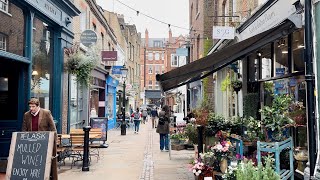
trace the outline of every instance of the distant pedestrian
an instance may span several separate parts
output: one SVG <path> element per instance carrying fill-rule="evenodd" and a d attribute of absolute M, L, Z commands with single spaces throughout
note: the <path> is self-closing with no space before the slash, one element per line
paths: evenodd
<path fill-rule="evenodd" d="M 135 129 L 134 133 L 138 133 L 139 132 L 139 128 L 141 120 L 141 113 L 139 112 L 139 108 L 137 108 L 135 112 L 131 114 L 131 117 L 133 117 L 135 128 Z"/>
<path fill-rule="evenodd" d="M 169 131 L 170 113 L 170 110 L 168 106 L 166 104 L 164 107 L 163 105 L 162 111 L 159 112 L 159 116 L 158 123 L 157 127 L 156 132 L 160 134 L 160 150 L 163 151 L 168 151 L 169 149 L 169 141 L 168 137 Z"/>
<path fill-rule="evenodd" d="M 152 128 L 156 128 L 157 127 L 156 124 L 156 119 L 158 116 L 158 112 L 155 106 L 151 111 L 151 116 L 152 124 Z"/>
<path fill-rule="evenodd" d="M 131 114 L 133 113 L 133 109 L 131 103 L 129 107 L 130 111 L 130 115 Z"/>
<path fill-rule="evenodd" d="M 143 109 L 142 111 L 142 115 L 143 121 L 142 119 L 143 123 L 144 125 L 146 121 L 147 123 L 147 115 L 148 117 L 147 109 Z"/>

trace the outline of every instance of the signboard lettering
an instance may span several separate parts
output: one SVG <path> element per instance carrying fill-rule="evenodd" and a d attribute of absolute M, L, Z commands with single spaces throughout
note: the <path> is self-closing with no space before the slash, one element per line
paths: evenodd
<path fill-rule="evenodd" d="M 14 132 L 12 137 L 10 149 L 10 154 L 8 160 L 8 165 L 6 175 L 6 180 L 22 180 L 43 179 L 49 179 L 52 154 L 54 138 L 54 132 Z"/>
<path fill-rule="evenodd" d="M 56 20 L 60 22 L 62 19 L 62 11 L 53 4 L 52 3 L 51 1 L 47 0 L 24 0 L 27 2 L 37 8 L 42 12 L 51 18 L 51 19 Z"/>
<path fill-rule="evenodd" d="M 101 51 L 102 62 L 103 61 L 117 61 L 117 51 Z"/>
<path fill-rule="evenodd" d="M 95 44 L 97 41 L 97 33 L 96 35 L 95 31 L 91 30 L 86 30 L 82 32 L 80 37 L 80 41 L 84 46 L 89 47 L 91 45 Z"/>
<path fill-rule="evenodd" d="M 121 75 L 122 73 L 121 72 L 121 68 L 123 68 L 123 66 L 112 66 L 112 74 L 115 74 L 113 75 L 117 74 Z"/>
<path fill-rule="evenodd" d="M 213 39 L 234 39 L 235 34 L 235 30 L 234 27 L 220 26 L 214 26 L 213 29 Z"/>

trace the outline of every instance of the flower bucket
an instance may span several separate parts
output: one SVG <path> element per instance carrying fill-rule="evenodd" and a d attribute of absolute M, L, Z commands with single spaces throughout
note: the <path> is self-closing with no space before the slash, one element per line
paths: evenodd
<path fill-rule="evenodd" d="M 282 141 L 288 138 L 289 138 L 289 128 L 284 128 L 286 129 L 283 129 L 282 133 L 280 133 L 276 131 L 267 130 L 267 139 L 273 142 L 277 142 Z"/>
<path fill-rule="evenodd" d="M 227 169 L 228 165 L 228 163 L 227 159 L 223 158 L 220 162 L 220 171 L 223 173 L 225 173 Z"/>

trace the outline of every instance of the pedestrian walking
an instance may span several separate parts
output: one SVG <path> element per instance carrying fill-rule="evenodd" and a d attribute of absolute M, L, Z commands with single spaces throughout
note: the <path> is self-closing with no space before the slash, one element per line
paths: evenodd
<path fill-rule="evenodd" d="M 158 112 L 156 108 L 157 107 L 153 107 L 153 109 L 151 111 L 151 116 L 152 124 L 152 128 L 156 128 L 157 127 L 156 124 L 156 119 L 158 116 Z"/>
<path fill-rule="evenodd" d="M 130 116 L 133 117 L 135 130 L 135 131 L 133 132 L 138 134 L 139 130 L 139 128 L 141 120 L 142 115 L 141 114 L 139 111 L 139 108 L 137 108 L 135 112 Z"/>
<path fill-rule="evenodd" d="M 144 125 L 146 121 L 147 123 L 147 118 L 148 114 L 146 109 L 143 109 L 142 111 L 142 115 L 143 121 L 142 119 L 143 123 Z"/>
<path fill-rule="evenodd" d="M 168 137 L 169 131 L 170 115 L 170 111 L 168 106 L 166 104 L 164 107 L 163 105 L 162 111 L 159 112 L 159 118 L 157 127 L 156 132 L 159 133 L 160 137 L 160 150 L 162 151 L 166 151 L 166 153 L 169 149 L 169 141 Z"/>
<path fill-rule="evenodd" d="M 45 109 L 40 108 L 40 102 L 39 100 L 35 98 L 31 98 L 29 102 L 28 101 L 29 108 L 30 110 L 25 113 L 23 118 L 22 131 L 51 131 L 56 133 L 56 128 L 50 111 Z M 50 180 L 58 180 L 57 165 L 57 159 L 53 158 L 51 163 L 51 167 Z M 57 152 L 56 147 L 56 136 L 53 137 L 55 137 L 54 141 L 53 152 L 53 157 L 56 157 Z"/>

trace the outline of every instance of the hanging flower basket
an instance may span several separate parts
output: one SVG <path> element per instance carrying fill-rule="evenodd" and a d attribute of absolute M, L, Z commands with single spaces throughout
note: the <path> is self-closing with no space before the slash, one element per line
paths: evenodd
<path fill-rule="evenodd" d="M 237 80 L 233 80 L 231 83 L 231 85 L 234 91 L 239 92 L 241 90 L 242 86 L 242 81 Z"/>

